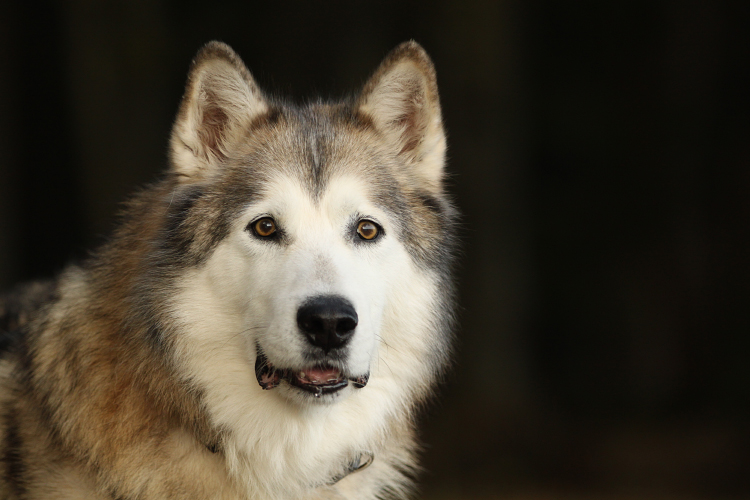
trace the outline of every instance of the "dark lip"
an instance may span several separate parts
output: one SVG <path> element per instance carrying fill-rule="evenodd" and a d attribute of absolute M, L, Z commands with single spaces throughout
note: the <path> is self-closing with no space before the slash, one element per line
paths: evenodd
<path fill-rule="evenodd" d="M 348 386 L 349 380 L 344 378 L 332 383 L 322 384 L 307 384 L 303 383 L 295 376 L 289 376 L 286 380 L 293 386 L 310 393 L 319 398 L 322 395 L 333 394 L 343 389 Z"/>
<path fill-rule="evenodd" d="M 339 379 L 325 383 L 311 384 L 305 383 L 297 377 L 296 372 L 291 369 L 276 368 L 273 364 L 269 362 L 267 357 L 259 345 L 256 345 L 256 356 L 255 371 L 258 382 L 262 389 L 266 390 L 270 390 L 280 385 L 281 381 L 285 380 L 289 385 L 309 393 L 316 397 L 333 394 L 345 388 L 351 382 L 354 388 L 360 389 L 366 386 L 369 379 L 369 374 L 353 377 L 348 377 L 342 373 Z M 316 366 L 323 368 L 332 368 L 332 366 L 324 364 Z"/>

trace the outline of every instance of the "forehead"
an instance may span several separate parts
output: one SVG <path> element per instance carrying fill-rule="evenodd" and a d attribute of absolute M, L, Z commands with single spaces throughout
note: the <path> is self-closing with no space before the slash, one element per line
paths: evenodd
<path fill-rule="evenodd" d="M 332 180 L 339 178 L 355 178 L 371 188 L 371 192 L 376 194 L 381 191 L 398 189 L 397 172 L 395 157 L 382 142 L 378 134 L 366 123 L 362 123 L 341 108 L 322 104 L 316 104 L 300 108 L 282 108 L 273 122 L 250 131 L 247 142 L 242 145 L 239 158 L 239 165 L 246 178 L 261 180 L 264 185 L 270 186 L 281 178 L 292 180 L 314 200 L 319 199 L 330 187 Z"/>

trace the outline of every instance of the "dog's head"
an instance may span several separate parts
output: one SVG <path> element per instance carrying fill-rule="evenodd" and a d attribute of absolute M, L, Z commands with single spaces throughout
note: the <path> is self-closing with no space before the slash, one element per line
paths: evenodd
<path fill-rule="evenodd" d="M 171 308 L 187 333 L 177 342 L 179 353 L 193 360 L 190 376 L 207 384 L 223 384 L 227 394 L 234 388 L 285 401 L 332 403 L 390 379 L 408 399 L 409 390 L 425 393 L 447 357 L 446 325 L 451 313 L 448 274 L 454 213 L 443 192 L 444 136 L 434 71 L 426 52 L 413 41 L 401 45 L 390 54 L 356 98 L 342 102 L 314 102 L 299 107 L 263 95 L 239 57 L 225 44 L 212 42 L 201 51 L 194 62 L 171 139 L 172 186 L 163 246 L 190 264 L 188 273 L 176 280 L 178 291 Z M 243 388 L 250 376 L 258 382 Z"/>

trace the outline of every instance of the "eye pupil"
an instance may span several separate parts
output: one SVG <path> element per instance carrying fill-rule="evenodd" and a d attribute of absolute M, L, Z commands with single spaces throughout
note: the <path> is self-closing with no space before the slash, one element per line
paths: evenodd
<path fill-rule="evenodd" d="M 371 240 L 378 236 L 379 231 L 378 226 L 374 223 L 370 221 L 360 221 L 357 229 L 357 233 L 365 240 Z"/>
<path fill-rule="evenodd" d="M 253 227 L 256 234 L 262 237 L 266 237 L 270 236 L 276 232 L 276 226 L 274 220 L 268 217 L 266 217 L 259 220 L 255 223 Z"/>

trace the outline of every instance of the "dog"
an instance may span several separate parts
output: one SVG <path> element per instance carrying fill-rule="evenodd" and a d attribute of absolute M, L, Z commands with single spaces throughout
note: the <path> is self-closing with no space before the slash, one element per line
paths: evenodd
<path fill-rule="evenodd" d="M 453 272 L 458 214 L 445 190 L 446 141 L 433 63 L 421 46 L 411 40 L 393 49 L 357 95 L 338 101 L 314 100 L 298 105 L 262 92 L 243 62 L 229 46 L 215 41 L 204 46 L 193 61 L 170 139 L 168 172 L 130 199 L 110 240 L 81 263 L 67 267 L 54 281 L 23 286 L 3 299 L 0 374 L 0 498 L 21 500 L 52 499 L 377 499 L 409 497 L 414 487 L 418 448 L 415 418 L 450 363 L 455 306 Z"/>

